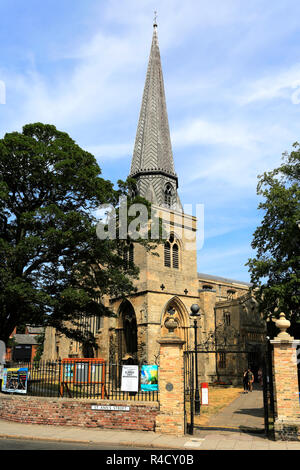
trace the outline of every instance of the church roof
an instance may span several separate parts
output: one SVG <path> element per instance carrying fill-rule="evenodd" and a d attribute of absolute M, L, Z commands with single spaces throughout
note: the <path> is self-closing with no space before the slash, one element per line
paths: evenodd
<path fill-rule="evenodd" d="M 146 78 L 139 119 L 130 173 L 129 177 L 135 177 L 142 174 L 163 174 L 171 177 L 177 180 L 177 176 L 175 172 L 171 143 L 167 111 L 162 68 L 157 33 L 157 25 L 154 24 L 153 36 Z"/>
<path fill-rule="evenodd" d="M 253 284 L 241 281 L 231 279 L 218 276 L 201 273 L 198 273 L 198 279 L 199 279 L 207 281 L 211 280 L 212 281 L 224 283 L 229 284 L 234 284 L 243 285 L 249 287 L 253 286 L 251 285 Z"/>

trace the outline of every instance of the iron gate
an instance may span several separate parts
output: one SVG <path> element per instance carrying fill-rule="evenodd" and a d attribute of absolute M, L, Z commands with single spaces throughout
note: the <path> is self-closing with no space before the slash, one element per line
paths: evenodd
<path fill-rule="evenodd" d="M 226 349 L 217 349 L 209 350 L 206 349 L 202 350 L 189 350 L 184 352 L 184 404 L 185 426 L 185 432 L 188 434 L 194 434 L 195 425 L 194 421 L 195 413 L 195 404 L 198 398 L 195 369 L 196 369 L 196 361 L 199 355 L 204 354 L 212 354 L 216 355 L 221 353 L 228 354 L 247 354 L 248 358 L 248 367 L 249 365 L 249 356 L 253 351 L 246 350 Z M 273 381 L 272 358 L 272 351 L 270 343 L 268 343 L 266 351 L 263 352 L 263 359 L 261 365 L 263 373 L 263 393 L 264 415 L 264 428 L 265 432 L 269 437 L 272 432 L 275 410 L 274 404 Z"/>

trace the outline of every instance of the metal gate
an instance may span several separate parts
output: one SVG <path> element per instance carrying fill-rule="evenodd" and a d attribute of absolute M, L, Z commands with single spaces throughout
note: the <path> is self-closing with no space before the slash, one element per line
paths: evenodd
<path fill-rule="evenodd" d="M 247 350 L 227 349 L 216 349 L 210 350 L 206 349 L 202 350 L 189 350 L 184 352 L 184 404 L 185 426 L 185 432 L 188 434 L 194 434 L 195 425 L 194 421 L 195 415 L 195 409 L 201 405 L 199 402 L 199 387 L 197 373 L 199 357 L 202 354 L 247 354 L 248 358 L 248 367 L 250 354 L 254 351 Z M 274 404 L 273 381 L 272 358 L 272 350 L 269 342 L 264 352 L 263 350 L 263 359 L 261 365 L 263 372 L 263 393 L 264 415 L 264 426 L 265 434 L 269 436 L 272 434 L 275 409 Z"/>
<path fill-rule="evenodd" d="M 268 341 L 264 358 L 263 367 L 263 390 L 264 410 L 265 432 L 268 437 L 273 437 L 275 415 L 276 413 L 275 407 L 274 390 L 273 358 L 272 360 L 273 353 L 273 345 Z"/>

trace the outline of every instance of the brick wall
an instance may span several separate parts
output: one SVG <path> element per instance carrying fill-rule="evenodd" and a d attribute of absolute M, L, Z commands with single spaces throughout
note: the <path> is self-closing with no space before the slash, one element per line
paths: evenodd
<path fill-rule="evenodd" d="M 299 392 L 298 383 L 297 368 L 296 349 L 290 343 L 284 344 L 279 345 L 275 345 L 274 350 L 275 388 L 276 392 L 277 408 L 278 418 L 296 419 L 300 419 Z"/>
<path fill-rule="evenodd" d="M 80 426 L 90 428 L 97 427 L 107 429 L 114 429 L 148 431 L 154 431 L 156 418 L 159 411 L 159 406 L 157 402 L 143 402 L 135 403 L 128 401 L 90 400 L 86 400 L 62 398 L 52 398 L 10 395 L 0 395 L 0 419 L 24 423 L 69 426 Z M 131 411 L 107 411 L 91 410 L 92 405 L 98 405 L 129 406 Z"/>
<path fill-rule="evenodd" d="M 160 413 L 157 417 L 156 424 L 156 431 L 160 433 L 178 435 L 184 435 L 184 385 L 183 362 L 183 354 L 182 349 L 184 342 L 179 338 L 169 333 L 166 337 L 160 339 L 160 369 L 159 373 L 160 401 Z"/>
<path fill-rule="evenodd" d="M 276 339 L 272 342 L 274 346 L 273 359 L 276 408 L 277 414 L 274 425 L 275 440 L 300 440 L 300 413 L 299 394 L 297 368 L 296 347 L 298 342 L 294 341 L 278 341 Z"/>
<path fill-rule="evenodd" d="M 289 344 L 285 345 L 283 345 L 274 348 L 275 379 L 276 387 L 276 393 L 278 412 L 278 418 L 284 417 L 291 418 L 300 418 L 299 396 L 298 379 L 297 375 L 296 356 L 296 348 L 291 348 Z"/>

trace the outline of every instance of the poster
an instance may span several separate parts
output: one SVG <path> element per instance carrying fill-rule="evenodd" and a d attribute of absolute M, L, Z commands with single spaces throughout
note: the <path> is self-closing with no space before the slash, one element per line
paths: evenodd
<path fill-rule="evenodd" d="M 121 387 L 121 391 L 132 392 L 138 392 L 139 378 L 139 367 L 135 365 L 124 365 L 126 366 L 122 366 L 122 376 Z"/>
<path fill-rule="evenodd" d="M 74 374 L 74 364 L 64 364 L 64 371 L 63 369 L 64 379 L 66 379 L 68 381 L 72 381 Z"/>
<path fill-rule="evenodd" d="M 9 369 L 4 369 L 3 374 L 2 388 L 2 392 L 17 393 L 26 394 L 27 392 L 28 370 L 28 368 L 7 368 Z"/>
<path fill-rule="evenodd" d="M 158 391 L 158 366 L 156 365 L 143 365 L 141 371 L 141 390 L 144 391 Z"/>

